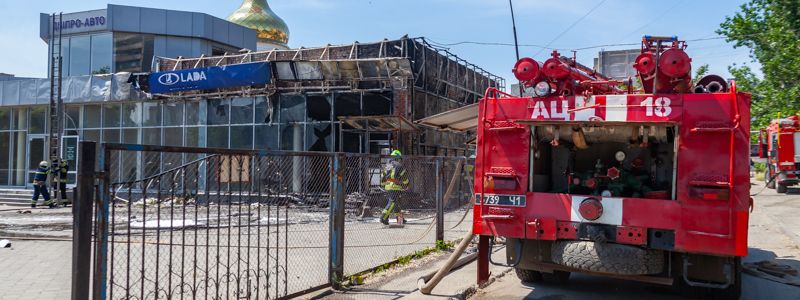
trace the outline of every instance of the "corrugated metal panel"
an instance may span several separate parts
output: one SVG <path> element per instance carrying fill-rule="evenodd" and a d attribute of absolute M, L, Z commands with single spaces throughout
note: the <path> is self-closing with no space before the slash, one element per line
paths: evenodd
<path fill-rule="evenodd" d="M 441 130 L 456 131 L 468 131 L 473 130 L 477 127 L 478 121 L 478 103 L 473 104 L 451 110 L 445 112 L 421 119 L 416 121 L 416 123 L 423 125 L 437 128 Z"/>

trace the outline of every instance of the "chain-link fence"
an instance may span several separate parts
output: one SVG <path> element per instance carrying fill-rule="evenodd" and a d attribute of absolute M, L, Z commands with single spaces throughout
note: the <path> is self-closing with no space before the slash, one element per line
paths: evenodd
<path fill-rule="evenodd" d="M 471 227 L 471 176 L 464 158 L 440 157 L 387 157 L 353 154 L 274 152 L 196 148 L 105 144 L 102 158 L 105 177 L 101 190 L 101 204 L 97 212 L 100 237 L 96 252 L 96 269 L 106 273 L 94 285 L 112 299 L 125 298 L 153 299 L 162 298 L 287 298 L 335 283 L 344 275 L 365 271 L 427 247 L 434 247 L 437 240 L 455 240 Z M 385 210 L 390 199 L 395 201 L 391 213 Z M 387 191 L 386 182 L 398 184 Z"/>

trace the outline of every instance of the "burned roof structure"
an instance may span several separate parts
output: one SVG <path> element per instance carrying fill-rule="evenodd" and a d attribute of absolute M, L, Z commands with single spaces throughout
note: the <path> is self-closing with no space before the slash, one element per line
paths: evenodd
<path fill-rule="evenodd" d="M 217 99 L 251 97 L 266 97 L 269 101 L 269 113 L 263 122 L 280 127 L 273 138 L 281 150 L 333 151 L 380 153 L 382 149 L 401 148 L 407 153 L 431 155 L 464 155 L 466 137 L 460 133 L 439 131 L 415 124 L 416 120 L 475 103 L 480 99 L 488 87 L 505 87 L 504 80 L 444 49 L 431 45 L 423 38 L 404 38 L 368 43 L 355 42 L 349 45 L 263 51 L 247 51 L 219 56 L 188 58 L 155 58 L 152 69 L 158 72 L 149 75 L 151 83 L 158 74 L 208 68 L 222 68 L 245 64 L 269 63 L 269 80 L 261 82 L 232 87 L 201 89 L 151 94 L 156 99 Z M 140 83 L 146 91 L 150 91 L 146 81 L 139 79 Z"/>

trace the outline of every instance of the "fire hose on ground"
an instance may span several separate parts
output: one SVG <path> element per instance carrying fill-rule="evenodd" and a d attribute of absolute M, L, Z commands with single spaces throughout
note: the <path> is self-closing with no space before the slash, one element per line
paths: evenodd
<path fill-rule="evenodd" d="M 422 294 L 430 294 L 431 292 L 445 276 L 449 274 L 450 270 L 461 267 L 477 258 L 478 253 L 476 252 L 459 259 L 462 253 L 466 250 L 473 238 L 473 232 L 471 228 L 468 233 L 464 236 L 459 244 L 443 266 L 437 271 L 426 275 L 419 278 L 417 284 L 418 288 Z"/>

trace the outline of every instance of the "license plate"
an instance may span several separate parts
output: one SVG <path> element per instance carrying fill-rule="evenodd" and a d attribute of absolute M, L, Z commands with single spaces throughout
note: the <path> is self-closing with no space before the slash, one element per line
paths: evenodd
<path fill-rule="evenodd" d="M 480 204 L 482 199 L 484 205 L 504 206 L 525 207 L 526 205 L 526 197 L 523 195 L 506 195 L 488 194 L 484 194 L 482 198 L 480 194 L 476 194 L 476 204 Z"/>

